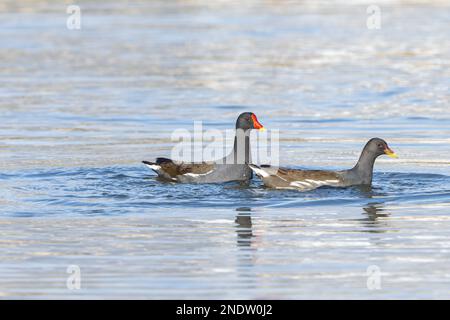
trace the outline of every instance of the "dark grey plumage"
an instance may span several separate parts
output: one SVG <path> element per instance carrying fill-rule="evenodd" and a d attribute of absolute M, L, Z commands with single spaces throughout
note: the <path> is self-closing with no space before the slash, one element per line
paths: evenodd
<path fill-rule="evenodd" d="M 246 181 L 252 178 L 252 172 L 248 165 L 251 161 L 250 136 L 250 130 L 255 129 L 264 130 L 264 128 L 258 121 L 255 115 L 250 112 L 246 112 L 239 115 L 236 122 L 236 133 L 233 148 L 230 154 L 223 158 L 213 162 L 191 163 L 179 162 L 164 158 L 157 158 L 155 162 L 143 161 L 148 167 L 157 173 L 159 177 L 165 179 L 176 182 L 187 183 L 218 183 L 232 181 Z"/>

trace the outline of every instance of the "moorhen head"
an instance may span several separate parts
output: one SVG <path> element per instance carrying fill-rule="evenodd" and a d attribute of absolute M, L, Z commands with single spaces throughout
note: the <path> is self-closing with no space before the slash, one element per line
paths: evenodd
<path fill-rule="evenodd" d="M 366 156 L 370 156 L 371 157 L 376 158 L 382 155 L 386 155 L 392 158 L 398 158 L 398 157 L 392 149 L 388 146 L 387 142 L 382 139 L 378 138 L 371 138 L 373 139 L 369 140 L 365 147 L 364 146 L 362 157 Z"/>
<path fill-rule="evenodd" d="M 243 112 L 245 113 L 241 113 L 237 119 L 236 124 L 236 129 L 241 129 L 245 131 L 252 129 L 256 129 L 261 131 L 265 131 L 265 129 L 261 123 L 260 124 L 255 114 L 251 112 Z"/>

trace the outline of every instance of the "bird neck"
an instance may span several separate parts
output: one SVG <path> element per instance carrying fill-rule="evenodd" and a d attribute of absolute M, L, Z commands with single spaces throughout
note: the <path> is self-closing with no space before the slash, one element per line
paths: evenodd
<path fill-rule="evenodd" d="M 250 141 L 250 134 L 251 130 L 245 130 L 237 128 L 234 140 L 233 150 L 229 156 L 233 164 L 247 164 L 251 162 Z"/>
<path fill-rule="evenodd" d="M 363 183 L 367 184 L 371 184 L 372 182 L 374 164 L 377 157 L 376 155 L 370 153 L 365 149 L 364 149 L 361 154 L 360 158 L 355 166 L 352 170 L 353 171 L 358 174 L 358 175 L 363 181 Z"/>

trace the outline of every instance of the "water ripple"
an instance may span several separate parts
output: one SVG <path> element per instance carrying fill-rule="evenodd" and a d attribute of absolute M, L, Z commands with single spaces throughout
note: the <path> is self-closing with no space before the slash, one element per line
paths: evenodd
<path fill-rule="evenodd" d="M 110 214 L 114 213 L 125 214 L 136 213 L 143 209 L 146 213 L 153 208 L 237 208 L 241 207 L 256 208 L 283 208 L 333 206 L 362 206 L 373 201 L 392 204 L 413 203 L 441 203 L 450 202 L 450 177 L 445 175 L 412 173 L 380 172 L 375 173 L 373 187 L 330 188 L 326 187 L 306 192 L 300 192 L 293 190 L 276 190 L 265 188 L 259 180 L 255 179 L 248 184 L 232 183 L 199 185 L 195 184 L 182 184 L 160 181 L 146 168 L 141 166 L 81 168 L 21 171 L 2 176 L 8 191 L 10 205 L 3 209 L 4 214 L 14 214 L 16 204 L 21 202 L 21 207 L 26 209 L 27 215 L 45 215 L 47 210 L 50 214 Z"/>

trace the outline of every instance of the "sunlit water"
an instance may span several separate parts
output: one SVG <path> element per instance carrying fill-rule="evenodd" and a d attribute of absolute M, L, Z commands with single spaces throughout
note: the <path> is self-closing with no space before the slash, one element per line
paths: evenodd
<path fill-rule="evenodd" d="M 77 2 L 82 8 L 82 29 L 70 31 L 66 27 L 66 4 L 55 1 L 5 1 L 0 4 L 0 298 L 336 298 L 449 298 L 450 276 L 450 6 L 446 1 L 381 1 L 382 21 L 380 30 L 366 29 L 368 1 L 292 2 L 278 1 L 262 2 L 154 1 Z M 193 120 L 202 120 L 204 129 L 230 129 L 241 111 L 253 111 L 268 129 L 280 129 L 280 162 L 286 166 L 336 169 L 352 167 L 367 139 L 376 136 L 386 139 L 399 155 L 399 160 L 383 158 L 377 161 L 373 188 L 323 189 L 304 192 L 266 190 L 256 178 L 248 186 L 232 183 L 212 185 L 180 185 L 158 181 L 140 161 L 171 154 L 171 134 L 177 127 L 192 130 Z M 66 283 L 70 264 L 81 269 L 81 290 L 69 290 Z"/>

